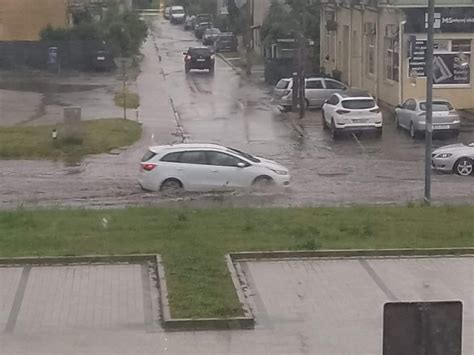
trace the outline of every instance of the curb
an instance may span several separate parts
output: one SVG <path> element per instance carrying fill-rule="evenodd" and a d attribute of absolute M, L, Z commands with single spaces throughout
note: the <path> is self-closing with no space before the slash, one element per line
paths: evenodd
<path fill-rule="evenodd" d="M 240 73 L 240 68 L 237 67 L 226 58 L 226 57 L 219 53 L 216 53 L 217 57 L 218 57 L 222 60 L 229 66 L 237 73 Z"/>
<path fill-rule="evenodd" d="M 158 277 L 162 322 L 163 328 L 167 331 L 189 331 L 212 330 L 225 330 L 248 329 L 253 329 L 256 321 L 250 311 L 250 309 L 246 303 L 244 294 L 240 287 L 240 283 L 232 261 L 230 256 L 226 256 L 228 266 L 238 297 L 243 309 L 245 316 L 241 317 L 217 318 L 172 318 L 170 310 L 168 292 L 164 267 L 161 257 L 156 255 L 156 264 Z"/>
<path fill-rule="evenodd" d="M 130 255 L 97 255 L 75 256 L 62 256 L 32 257 L 2 258 L 0 258 L 0 265 L 7 265 L 12 266 L 29 264 L 27 265 L 36 265 L 40 266 L 49 265 L 85 264 L 94 264 L 105 263 L 109 264 L 114 263 L 132 263 L 155 262 L 155 255 L 145 254 L 134 254 Z"/>
<path fill-rule="evenodd" d="M 230 256 L 234 262 L 238 262 L 248 260 L 265 260 L 313 258 L 369 258 L 412 257 L 459 257 L 466 256 L 470 257 L 474 256 L 474 247 L 466 248 L 437 248 L 415 249 L 358 249 L 346 250 L 292 251 L 273 251 L 251 252 L 245 252 L 231 253 Z"/>

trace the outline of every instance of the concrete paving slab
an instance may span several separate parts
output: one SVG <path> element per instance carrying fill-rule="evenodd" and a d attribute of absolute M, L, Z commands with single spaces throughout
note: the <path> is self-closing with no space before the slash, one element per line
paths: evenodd
<path fill-rule="evenodd" d="M 474 258 L 422 258 L 339 260 L 319 259 L 254 262 L 247 262 L 243 264 L 250 286 L 251 298 L 257 319 L 258 329 L 273 329 L 274 334 L 294 334 L 301 346 L 301 351 L 316 354 L 380 354 L 382 349 L 383 305 L 389 301 L 422 301 L 461 300 L 464 304 L 464 312 L 463 347 L 466 354 L 474 353 L 473 335 L 474 331 Z"/>
<path fill-rule="evenodd" d="M 140 265 L 73 265 L 69 266 L 61 266 L 33 267 L 30 274 L 24 297 L 15 327 L 14 332 L 28 333 L 33 332 L 51 332 L 68 329 L 99 329 L 144 328 L 144 314 L 143 289 Z"/>
<path fill-rule="evenodd" d="M 143 267 L 132 265 L 33 267 L 30 272 L 17 322 L 13 332 L 0 332 L 0 355 L 67 355 L 192 354 L 268 354 L 361 355 L 380 354 L 382 343 L 382 307 L 385 302 L 395 300 L 462 300 L 464 304 L 463 354 L 474 354 L 474 342 L 472 336 L 474 332 L 474 257 L 445 258 L 323 259 L 286 260 L 278 261 L 249 261 L 241 263 L 249 283 L 248 291 L 257 320 L 256 330 L 188 332 L 163 332 L 161 328 L 150 332 L 145 325 L 143 306 Z M 19 269 L 9 275 L 16 288 L 20 281 L 23 270 Z M 0 286 L 6 285 L 7 273 L 0 267 Z M 2 289 L 0 304 L 7 303 L 7 297 Z"/>
<path fill-rule="evenodd" d="M 12 308 L 15 296 L 20 280 L 22 273 L 22 268 L 13 267 L 9 268 L 0 268 L 0 333 L 4 330 L 8 322 Z"/>

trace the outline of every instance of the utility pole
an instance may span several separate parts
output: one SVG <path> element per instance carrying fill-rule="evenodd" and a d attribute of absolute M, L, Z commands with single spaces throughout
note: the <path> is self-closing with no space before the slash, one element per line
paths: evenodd
<path fill-rule="evenodd" d="M 432 135 L 433 129 L 432 124 L 433 106 L 433 64 L 434 30 L 434 6 L 435 0 L 428 0 L 428 29 L 427 38 L 426 61 L 426 78 L 427 82 L 426 93 L 426 117 L 425 140 L 425 175 L 424 198 L 425 204 L 430 205 L 431 203 L 431 175 L 432 171 L 431 166 L 432 142 Z"/>
<path fill-rule="evenodd" d="M 305 91 L 305 64 L 306 58 L 305 43 L 305 39 L 303 34 L 301 34 L 299 39 L 298 48 L 298 79 L 299 91 L 298 89 L 299 94 L 298 98 L 299 104 L 299 118 L 301 119 L 305 117 L 306 104 Z"/>
<path fill-rule="evenodd" d="M 305 89 L 305 75 L 306 53 L 305 22 L 305 18 L 304 13 L 302 10 L 300 13 L 300 31 L 298 37 L 298 57 L 299 95 L 299 118 L 301 119 L 305 117 L 306 106 Z"/>
<path fill-rule="evenodd" d="M 127 78 L 126 71 L 126 65 L 125 61 L 122 61 L 122 76 L 123 86 L 122 90 L 123 96 L 123 117 L 126 121 L 127 117 L 127 101 L 126 82 Z"/>
<path fill-rule="evenodd" d="M 247 31 L 246 56 L 246 73 L 249 77 L 250 76 L 252 72 L 252 46 L 251 46 L 253 38 L 253 32 L 252 28 L 253 24 L 253 12 L 254 0 L 247 0 L 247 13 L 248 25 L 246 31 Z"/>

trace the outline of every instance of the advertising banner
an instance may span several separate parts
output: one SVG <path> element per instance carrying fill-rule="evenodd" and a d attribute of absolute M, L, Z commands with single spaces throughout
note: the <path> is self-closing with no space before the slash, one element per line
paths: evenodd
<path fill-rule="evenodd" d="M 470 62 L 470 54 L 464 54 L 465 58 L 461 59 L 458 53 L 436 53 L 435 51 L 433 64 L 434 72 L 433 80 L 435 85 L 454 84 L 470 84 L 470 67 L 463 62 L 465 61 Z M 409 75 L 415 72 L 418 77 L 426 77 L 426 50 L 427 46 L 425 40 L 417 40 L 414 44 L 412 52 L 409 59 Z"/>

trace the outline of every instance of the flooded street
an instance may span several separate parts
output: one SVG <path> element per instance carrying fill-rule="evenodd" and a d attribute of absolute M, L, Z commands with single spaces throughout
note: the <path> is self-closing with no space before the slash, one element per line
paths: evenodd
<path fill-rule="evenodd" d="M 230 206 L 287 206 L 332 205 L 359 203 L 403 203 L 423 199 L 424 145 L 422 140 L 412 140 L 406 132 L 397 130 L 391 117 L 384 117 L 384 133 L 382 138 L 349 136 L 335 142 L 322 127 L 320 111 L 309 111 L 305 119 L 299 120 L 288 114 L 283 114 L 270 104 L 271 88 L 255 80 L 251 81 L 237 74 L 226 64 L 218 58 L 214 77 L 206 72 L 193 72 L 185 76 L 182 51 L 197 43 L 192 34 L 157 18 L 154 22 L 153 34 L 149 37 L 142 50 L 144 57 L 136 84 L 131 85 L 140 93 L 141 104 L 139 118 L 143 125 L 143 138 L 131 148 L 86 158 L 76 166 L 66 166 L 60 162 L 28 161 L 0 161 L 0 208 L 14 208 L 20 206 L 44 206 L 117 207 L 147 205 L 183 205 L 194 207 L 219 205 Z M 241 149 L 279 162 L 289 168 L 292 176 L 292 186 L 286 191 L 263 194 L 186 194 L 177 198 L 163 198 L 160 194 L 141 191 L 137 184 L 139 161 L 148 145 L 181 142 L 213 142 Z M 71 84 L 66 81 L 60 84 L 36 84 L 25 88 L 24 84 L 5 81 L 0 83 L 1 125 L 53 123 L 61 119 L 63 107 L 70 105 L 82 106 L 84 118 L 120 117 L 122 110 L 114 105 L 111 90 L 118 81 L 113 75 L 107 78 L 83 74 Z M 474 177 L 433 174 L 433 200 L 438 203 L 451 202 L 461 203 L 474 201 Z M 436 147 L 459 141 L 467 143 L 474 141 L 474 126 L 466 125 L 458 138 L 442 137 L 433 141 Z M 136 119 L 134 110 L 129 115 Z"/>

